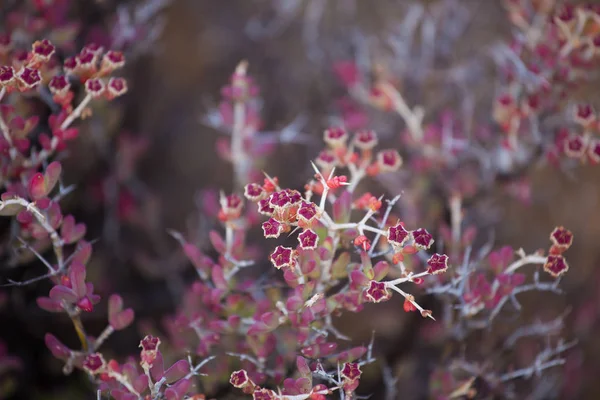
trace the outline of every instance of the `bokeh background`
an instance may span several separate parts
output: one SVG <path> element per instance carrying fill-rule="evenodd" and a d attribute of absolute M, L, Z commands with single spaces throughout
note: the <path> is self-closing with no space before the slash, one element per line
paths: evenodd
<path fill-rule="evenodd" d="M 446 108 L 473 113 L 480 122 L 487 119 L 496 88 L 495 69 L 489 50 L 507 38 L 511 29 L 500 0 L 371 1 L 351 0 L 173 0 L 165 3 L 153 19 L 158 37 L 130 60 L 124 73 L 131 86 L 127 97 L 81 124 L 84 133 L 65 160 L 66 181 L 79 187 L 66 201 L 66 208 L 88 224 L 88 237 L 97 239 L 94 259 L 88 269 L 101 290 L 116 291 L 134 308 L 140 324 L 110 339 L 107 346 L 117 354 L 134 353 L 145 324 L 157 323 L 174 308 L 191 269 L 177 252 L 177 244 L 165 230 L 205 232 L 214 222 L 198 216 L 208 189 L 231 190 L 232 168 L 218 157 L 214 148 L 221 134 L 203 120 L 219 101 L 219 92 L 240 60 L 249 60 L 249 71 L 262 90 L 264 130 L 277 132 L 296 120 L 302 120 L 300 143 L 282 143 L 264 168 L 292 187 L 300 187 L 311 172 L 308 160 L 315 157 L 321 148 L 321 135 L 336 111 L 336 100 L 345 93 L 332 73 L 332 63 L 367 52 L 394 65 L 408 103 L 424 105 L 427 120 L 433 120 Z M 596 332 L 600 325 L 600 272 L 600 169 L 589 165 L 561 169 L 534 164 L 523 173 L 531 180 L 530 204 L 524 204 L 504 191 L 500 183 L 469 204 L 465 217 L 487 235 L 493 231 L 497 245 L 509 244 L 529 251 L 547 247 L 549 232 L 557 225 L 566 225 L 576 236 L 568 255 L 571 269 L 563 281 L 564 296 L 533 296 L 524 301 L 526 318 L 567 313 L 563 337 L 580 341 L 568 355 L 569 375 L 564 370 L 550 371 L 546 379 L 556 380 L 555 398 L 561 398 L 563 384 L 576 386 L 574 399 L 599 399 L 600 344 Z M 23 367 L 5 382 L 15 387 L 15 399 L 91 399 L 84 375 L 65 376 L 42 342 L 45 331 L 62 332 L 65 343 L 77 343 L 68 320 L 62 321 L 36 307 L 35 296 L 47 292 L 49 286 L 40 283 L 29 287 L 3 289 L 3 307 L 0 313 L 0 336 L 6 341 L 9 352 L 21 359 Z M 426 399 L 428 374 L 442 351 L 439 344 L 422 342 L 419 335 L 422 319 L 403 313 L 401 301 L 397 299 L 343 319 L 337 325 L 360 345 L 368 342 L 374 330 L 377 336 L 377 351 L 398 383 L 398 399 Z M 73 7 L 84 23 L 78 43 L 94 37 L 96 28 L 109 26 L 117 8 L 131 2 L 85 0 Z M 115 170 L 122 146 L 137 145 L 143 148 L 126 184 L 120 185 L 105 179 Z M 372 121 L 387 146 L 400 146 L 401 119 L 374 112 Z M 362 391 L 382 400 L 386 394 L 380 370 L 369 372 Z M 573 97 L 598 105 L 597 83 L 573 93 Z M 83 321 L 99 332 L 104 326 L 106 313 L 100 310 Z M 430 214 L 423 224 L 433 229 L 448 216 L 444 208 Z M 6 276 L 26 278 L 40 272 L 36 268 L 12 270 Z M 113 199 L 107 205 L 97 201 L 99 190 Z M 129 138 L 124 145 L 119 137 Z"/>

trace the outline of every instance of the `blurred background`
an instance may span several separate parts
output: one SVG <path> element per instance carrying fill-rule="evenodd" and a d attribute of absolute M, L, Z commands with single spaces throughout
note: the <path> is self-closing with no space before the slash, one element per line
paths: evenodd
<path fill-rule="evenodd" d="M 425 121 L 433 121 L 448 108 L 484 124 L 490 117 L 491 103 L 498 88 L 492 50 L 508 38 L 512 29 L 501 1 L 461 0 L 400 1 L 320 0 L 157 0 L 142 1 L 86 0 L 69 4 L 71 17 L 81 22 L 75 41 L 77 49 L 86 42 L 108 40 L 108 45 L 126 36 L 125 15 L 143 17 L 144 40 L 133 37 L 124 74 L 129 84 L 129 93 L 80 124 L 83 133 L 64 160 L 65 181 L 78 187 L 65 201 L 65 208 L 88 225 L 88 238 L 97 240 L 89 274 L 101 293 L 118 292 L 135 310 L 138 324 L 109 339 L 107 346 L 116 354 L 135 353 L 145 326 L 156 325 L 174 309 L 192 270 L 178 251 L 178 243 L 167 234 L 168 228 L 202 237 L 216 223 L 201 215 L 215 190 L 232 190 L 232 167 L 220 159 L 215 147 L 222 135 L 211 123 L 223 87 L 240 60 L 248 60 L 249 72 L 261 89 L 263 130 L 277 134 L 293 132 L 279 141 L 277 149 L 263 168 L 288 186 L 300 189 L 311 173 L 309 162 L 322 150 L 322 131 L 335 121 L 344 92 L 331 67 L 338 60 L 355 59 L 363 63 L 375 58 L 390 65 L 408 102 L 425 107 Z M 599 398 L 600 342 L 594 333 L 600 325 L 600 272 L 600 169 L 587 165 L 566 168 L 532 165 L 518 176 L 496 184 L 466 204 L 466 221 L 476 224 L 484 236 L 493 233 L 496 245 L 511 245 L 529 252 L 548 246 L 548 235 L 555 226 L 565 225 L 576 235 L 568 256 L 571 269 L 562 282 L 563 296 L 537 294 L 523 300 L 525 319 L 567 313 L 562 337 L 580 341 L 568 354 L 566 367 L 550 371 L 542 379 L 553 380 L 554 393 L 530 398 L 594 399 Z M 65 332 L 60 338 L 68 344 L 78 343 L 68 320 L 62 321 L 36 307 L 35 297 L 48 292 L 49 284 L 41 283 L 26 287 L 1 289 L 0 334 L 10 354 L 18 358 L 20 368 L 4 376 L 0 384 L 12 386 L 14 399 L 91 399 L 83 373 L 66 377 L 43 343 L 44 332 Z M 426 399 L 431 368 L 443 354 L 443 344 L 422 339 L 423 320 L 403 312 L 401 301 L 396 299 L 357 315 L 347 315 L 337 325 L 358 344 L 366 344 L 376 331 L 376 351 L 386 367 L 368 372 L 359 392 L 386 399 L 384 371 L 397 379 L 397 399 Z M 368 119 L 386 147 L 399 147 L 403 121 L 396 116 L 373 110 Z M 443 203 L 427 212 L 420 224 L 433 231 L 449 217 Z M 510 195 L 506 185 L 518 186 L 522 177 L 531 183 L 528 203 Z M 39 266 L 6 270 L 3 277 L 27 279 L 39 273 Z M 598 106 L 596 83 L 573 93 L 574 102 L 581 98 Z M 105 323 L 105 312 L 101 309 L 85 318 L 90 330 L 100 332 Z M 20 0 L 0 3 L 0 29 Z M 436 307 L 432 299 L 423 298 L 424 306 Z"/>

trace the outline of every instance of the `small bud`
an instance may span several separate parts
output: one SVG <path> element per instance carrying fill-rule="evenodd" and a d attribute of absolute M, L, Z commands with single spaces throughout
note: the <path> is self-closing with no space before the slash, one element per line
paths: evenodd
<path fill-rule="evenodd" d="M 117 77 L 111 77 L 108 82 L 107 88 L 107 92 L 110 100 L 111 99 L 124 95 L 128 90 L 127 82 L 125 79 Z"/>
<path fill-rule="evenodd" d="M 582 135 L 575 135 L 566 140 L 564 146 L 564 150 L 566 155 L 572 158 L 581 158 L 585 154 L 587 145 L 586 137 Z"/>
<path fill-rule="evenodd" d="M 380 172 L 394 172 L 398 170 L 402 165 L 402 158 L 396 150 L 382 150 L 377 155 L 377 161 L 379 168 Z"/>
<path fill-rule="evenodd" d="M 328 179 L 326 183 L 329 188 L 332 189 L 336 189 L 344 185 L 348 185 L 347 177 L 345 176 L 335 176 L 330 179 Z"/>
<path fill-rule="evenodd" d="M 77 68 L 83 70 L 88 71 L 92 71 L 95 69 L 97 57 L 93 52 L 87 51 L 84 49 L 76 56 Z"/>
<path fill-rule="evenodd" d="M 221 212 L 225 219 L 234 219 L 240 217 L 243 206 L 243 199 L 236 194 L 231 194 L 226 196 L 221 194 L 220 200 Z"/>
<path fill-rule="evenodd" d="M 403 308 L 405 312 L 412 312 L 417 311 L 417 309 L 415 305 L 413 303 L 414 299 L 413 297 L 409 295 L 407 298 L 406 297 L 403 304 Z"/>
<path fill-rule="evenodd" d="M 365 251 L 369 250 L 371 246 L 370 240 L 364 235 L 360 235 L 355 238 L 354 243 L 355 246 L 360 247 Z"/>
<path fill-rule="evenodd" d="M 333 148 L 336 148 L 345 146 L 348 139 L 348 134 L 344 128 L 338 127 L 330 128 L 324 131 L 324 140 L 327 144 Z"/>
<path fill-rule="evenodd" d="M 79 66 L 79 62 L 78 58 L 74 57 L 70 57 L 66 58 L 63 64 L 63 68 L 66 74 L 74 74 Z"/>
<path fill-rule="evenodd" d="M 324 170 L 330 170 L 337 165 L 337 159 L 334 153 L 330 150 L 322 150 L 319 154 L 316 160 L 315 159 L 315 164 L 319 167 Z"/>
<path fill-rule="evenodd" d="M 361 130 L 356 133 L 353 140 L 354 145 L 358 148 L 362 150 L 370 150 L 374 148 L 378 143 L 378 139 L 376 133 L 372 130 Z"/>
<path fill-rule="evenodd" d="M 93 305 L 89 297 L 86 296 L 82 298 L 76 303 L 77 307 L 86 312 L 92 312 L 93 310 Z"/>

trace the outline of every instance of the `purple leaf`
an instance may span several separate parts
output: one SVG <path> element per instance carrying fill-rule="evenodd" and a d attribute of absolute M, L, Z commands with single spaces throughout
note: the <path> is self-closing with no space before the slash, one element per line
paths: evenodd
<path fill-rule="evenodd" d="M 188 361 L 183 359 L 174 363 L 170 368 L 166 370 L 163 377 L 167 379 L 167 383 L 171 383 L 179 380 L 186 376 L 190 371 L 190 365 Z"/>
<path fill-rule="evenodd" d="M 70 279 L 73 290 L 77 295 L 78 297 L 82 297 L 86 295 L 88 291 L 85 280 L 86 278 L 86 267 L 82 263 L 76 262 L 72 262 L 70 269 Z"/>
<path fill-rule="evenodd" d="M 61 342 L 53 335 L 48 332 L 45 336 L 45 343 L 48 348 L 55 357 L 59 359 L 65 360 L 69 358 L 72 352 L 72 351 Z"/>
<path fill-rule="evenodd" d="M 77 302 L 78 297 L 76 293 L 71 289 L 65 286 L 61 285 L 55 285 L 50 291 L 49 295 L 50 299 L 60 303 L 60 302 L 65 301 L 68 303 L 73 303 Z"/>

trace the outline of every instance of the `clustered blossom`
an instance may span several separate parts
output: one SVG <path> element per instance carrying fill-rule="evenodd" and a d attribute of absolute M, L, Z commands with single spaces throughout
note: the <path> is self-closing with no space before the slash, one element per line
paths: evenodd
<path fill-rule="evenodd" d="M 261 183 L 247 183 L 244 187 L 244 198 L 250 203 L 240 207 L 232 196 L 221 195 L 219 216 L 225 230 L 225 236 L 215 230 L 210 233 L 211 243 L 220 256 L 218 262 L 212 261 L 195 246 L 180 237 L 179 241 L 198 271 L 201 280 L 193 284 L 181 309 L 167 324 L 171 343 L 181 350 L 195 345 L 197 354 L 206 357 L 225 343 L 224 337 L 232 335 L 240 339 L 231 357 L 232 364 L 238 357 L 244 367 L 230 374 L 230 384 L 255 398 L 283 399 L 285 395 L 324 396 L 339 389 L 349 396 L 357 389 L 360 375 L 360 366 L 372 361 L 364 357 L 366 349 L 362 347 L 339 351 L 330 335 L 342 337 L 329 318 L 344 311 L 359 312 L 366 302 L 380 302 L 391 298 L 393 291 L 401 294 L 409 306 L 406 311 L 420 311 L 423 317 L 432 317 L 432 312 L 421 307 L 414 296 L 399 288 L 404 283 L 422 284 L 424 277 L 441 273 L 448 264 L 447 256 L 440 255 L 417 274 L 402 269 L 402 279 L 385 280 L 392 267 L 387 261 L 381 260 L 372 265 L 371 253 L 375 235 L 391 243 L 396 236 L 399 246 L 396 250 L 407 257 L 430 248 L 434 238 L 423 228 L 403 232 L 407 239 L 401 238 L 401 225 L 391 230 L 397 235 L 389 239 L 382 199 L 367 193 L 353 201 L 355 187 L 363 177 L 387 172 L 401 167 L 397 153 L 386 150 L 377 159 L 373 145 L 377 144 L 376 134 L 372 131 L 359 133 L 353 138 L 342 128 L 333 127 L 325 131 L 324 138 L 336 160 L 331 169 L 318 169 L 318 160 L 314 163 L 315 175 L 304 187 L 304 193 L 294 189 L 281 187 L 277 177 L 266 176 Z M 287 285 L 274 289 L 273 296 L 263 297 L 251 290 L 255 280 L 237 275 L 238 271 L 250 265 L 244 256 L 250 249 L 245 248 L 243 230 L 246 224 L 259 224 L 264 237 L 270 240 L 282 240 L 283 233 L 297 236 L 296 246 L 276 243 L 267 257 L 272 266 L 279 271 Z M 301 367 L 302 379 L 283 379 L 285 366 L 291 361 L 287 355 L 296 352 L 309 359 L 321 361 L 322 366 Z M 340 376 L 333 372 L 327 374 L 337 381 L 337 385 L 311 384 L 316 372 L 335 365 L 342 362 Z M 284 384 L 280 392 L 264 387 L 273 380 Z M 353 209 L 365 214 L 360 222 L 350 222 Z M 352 262 L 352 251 L 360 253 L 360 262 Z M 334 174 L 334 168 L 348 169 L 349 174 Z M 349 283 L 341 291 L 332 290 L 345 280 Z M 250 317 L 242 318 L 233 310 L 243 310 Z M 231 363 L 223 361 L 218 368 L 225 370 Z M 223 218 L 233 209 L 235 218 Z M 261 221 L 256 220 L 256 213 L 266 216 Z M 280 347 L 290 351 L 275 352 Z M 378 162 L 388 166 L 380 168 Z"/>
<path fill-rule="evenodd" d="M 135 316 L 132 308 L 125 308 L 123 300 L 118 294 L 111 294 L 108 300 L 108 324 L 98 337 L 93 337 L 87 332 L 80 314 L 93 312 L 101 298 L 94 290 L 94 285 L 87 281 L 88 264 L 92 254 L 92 245 L 84 239 L 87 225 L 77 222 L 74 216 L 62 213 L 60 200 L 70 192 L 60 182 L 62 167 L 60 163 L 52 160 L 66 148 L 67 143 L 78 136 L 79 128 L 73 126 L 76 121 L 91 115 L 92 99 L 113 99 L 126 93 L 127 85 L 125 79 L 110 75 L 126 63 L 122 52 L 110 50 L 106 52 L 102 47 L 90 43 L 76 56 L 66 58 L 62 66 L 58 61 L 55 45 L 46 38 L 33 43 L 30 51 L 21 50 L 8 34 L 0 53 L 0 98 L 0 143 L 2 164 L 0 172 L 0 184 L 3 189 L 0 198 L 0 213 L 15 218 L 14 235 L 22 240 L 25 251 L 37 258 L 47 267 L 47 273 L 37 278 L 10 284 L 20 286 L 48 278 L 52 283 L 49 295 L 36 298 L 38 306 L 48 312 L 63 313 L 70 318 L 81 344 L 81 350 L 70 349 L 50 333 L 46 333 L 45 342 L 52 354 L 65 363 L 64 372 L 68 374 L 75 368 L 82 369 L 101 381 L 100 388 L 121 399 L 138 398 L 143 391 L 159 390 L 172 399 L 175 392 L 179 398 L 188 392 L 190 385 L 175 383 L 179 378 L 170 380 L 171 386 L 151 389 L 145 375 L 136 381 L 113 360 L 106 362 L 100 348 L 113 333 L 127 328 L 134 322 Z M 47 88 L 51 94 L 49 102 L 54 102 L 59 111 L 48 118 L 49 133 L 40 133 L 34 141 L 31 134 L 41 121 L 39 117 L 26 115 L 30 111 L 20 103 L 21 96 L 37 97 Z M 75 104 L 77 89 L 82 88 L 85 97 Z M 42 254 L 53 253 L 53 261 L 46 260 Z M 26 262 L 27 258 L 20 260 L 17 256 L 9 262 Z M 194 375 L 188 367 L 184 374 Z"/>

